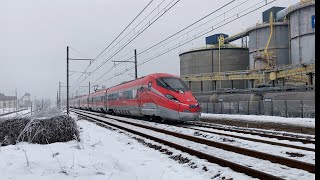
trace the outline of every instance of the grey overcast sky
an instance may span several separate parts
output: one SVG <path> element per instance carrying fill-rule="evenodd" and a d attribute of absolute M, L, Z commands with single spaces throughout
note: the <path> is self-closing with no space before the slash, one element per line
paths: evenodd
<path fill-rule="evenodd" d="M 70 57 L 75 58 L 94 58 L 119 34 L 151 0 L 42 0 L 0 0 L 0 93 L 13 96 L 16 88 L 19 96 L 29 91 L 33 97 L 55 99 L 59 81 L 66 86 L 66 46 L 70 46 L 82 54 L 70 49 Z M 126 38 L 100 58 L 91 64 L 87 72 L 91 72 L 118 50 L 123 49 L 103 66 L 84 81 L 82 76 L 79 82 L 83 81 L 82 86 L 86 86 L 89 81 L 94 85 L 104 81 L 101 85 L 108 87 L 133 78 L 134 70 L 130 71 L 121 76 L 108 80 L 120 72 L 132 67 L 133 63 L 123 63 L 115 67 L 102 78 L 97 79 L 113 66 L 112 60 L 124 60 L 133 56 L 133 50 L 137 49 L 138 53 L 160 41 L 227 3 L 232 0 L 182 0 L 178 3 L 125 48 L 119 47 L 128 41 L 132 36 L 166 6 L 173 0 L 154 0 L 149 6 L 118 40 L 120 40 L 132 30 Z M 141 76 L 156 72 L 164 72 L 179 75 L 179 53 L 195 47 L 205 46 L 205 37 L 213 34 L 222 32 L 231 35 L 241 31 L 262 21 L 262 11 L 274 6 L 280 6 L 287 7 L 298 2 L 298 0 L 278 0 L 273 3 L 264 7 L 257 11 L 213 31 L 208 34 L 138 67 L 138 75 Z M 206 24 L 172 41 L 138 57 L 138 61 L 142 62 L 151 58 L 192 37 L 196 34 L 212 26 L 216 27 L 235 17 L 239 13 L 250 7 L 246 12 L 262 5 L 266 0 L 237 0 L 207 18 L 203 22 L 214 19 Z M 80 73 L 75 73 L 70 76 L 70 85 L 75 85 L 71 89 L 72 95 L 88 92 L 86 87 L 78 87 L 74 84 L 79 77 Z M 89 62 L 71 62 L 70 71 L 84 71 Z M 148 21 L 141 21 L 149 14 Z M 159 5 L 155 12 L 150 12 Z M 137 29 L 133 30 L 136 25 Z"/>

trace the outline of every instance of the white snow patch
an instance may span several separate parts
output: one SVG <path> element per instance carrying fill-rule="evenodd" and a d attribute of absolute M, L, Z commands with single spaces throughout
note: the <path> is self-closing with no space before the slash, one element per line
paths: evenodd
<path fill-rule="evenodd" d="M 201 113 L 201 119 L 212 119 L 231 120 L 247 121 L 262 122 L 268 122 L 275 123 L 288 124 L 296 126 L 305 127 L 315 128 L 315 118 L 289 118 L 274 116 L 254 115 L 240 115 L 220 114 L 215 114 Z"/>
<path fill-rule="evenodd" d="M 163 179 L 209 179 L 213 175 L 198 169 L 192 169 L 186 164 L 180 164 L 170 158 L 166 155 L 144 146 L 126 135 L 100 127 L 90 122 L 80 120 L 77 122 L 81 130 L 80 136 L 81 142 L 73 141 L 65 143 L 56 143 L 45 145 L 22 143 L 15 145 L 0 147 L 0 175 L 1 179 L 24 179 L 28 180 L 45 179 L 60 180 L 69 179 L 111 179 L 115 180 L 120 179 Z"/>

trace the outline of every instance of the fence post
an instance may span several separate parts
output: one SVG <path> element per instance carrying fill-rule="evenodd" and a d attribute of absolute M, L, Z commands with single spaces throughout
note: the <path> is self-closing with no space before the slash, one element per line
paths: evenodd
<path fill-rule="evenodd" d="M 238 114 L 240 114 L 240 101 L 238 101 Z"/>
<path fill-rule="evenodd" d="M 273 100 L 271 100 L 271 114 L 273 117 Z"/>
<path fill-rule="evenodd" d="M 230 112 L 229 110 L 230 114 L 232 114 L 231 111 L 231 102 L 229 102 L 229 108 Z"/>
<path fill-rule="evenodd" d="M 207 103 L 207 111 L 206 111 L 208 114 L 208 104 L 210 103 Z"/>
<path fill-rule="evenodd" d="M 287 102 L 287 100 L 285 98 L 285 117 L 288 117 Z"/>
<path fill-rule="evenodd" d="M 250 105 L 250 101 L 246 101 L 248 102 L 248 108 L 247 106 L 248 111 L 248 115 L 250 115 L 250 111 L 249 107 Z"/>
<path fill-rule="evenodd" d="M 223 114 L 222 102 L 220 102 L 220 105 L 221 109 L 220 107 L 221 110 L 221 114 Z"/>
<path fill-rule="evenodd" d="M 304 113 L 303 106 L 304 108 L 303 104 L 303 100 L 300 101 L 301 113 L 302 113 L 301 117 L 304 118 Z"/>

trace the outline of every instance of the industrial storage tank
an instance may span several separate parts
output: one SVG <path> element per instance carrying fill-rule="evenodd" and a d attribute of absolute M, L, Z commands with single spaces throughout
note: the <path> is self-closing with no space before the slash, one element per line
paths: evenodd
<path fill-rule="evenodd" d="M 270 67 L 290 64 L 289 61 L 289 43 L 288 26 L 288 22 L 274 22 L 273 25 L 273 29 L 270 43 L 268 48 L 269 57 L 269 61 Z M 261 69 L 266 68 L 268 64 L 266 59 L 262 58 L 264 50 L 266 49 L 269 37 L 271 32 L 271 28 L 269 23 L 264 23 L 248 29 L 247 31 L 249 36 L 249 49 L 250 69 Z"/>
<path fill-rule="evenodd" d="M 206 73 L 219 72 L 219 48 L 215 47 L 209 47 L 207 48 L 185 52 L 179 55 L 180 59 L 180 74 L 183 75 L 197 74 Z M 220 52 L 220 72 L 230 71 L 247 70 L 249 65 L 249 59 L 248 54 L 249 50 L 247 48 L 229 47 L 221 47 Z M 187 82 L 192 92 L 207 91 L 212 91 L 220 89 L 220 81 L 210 81 L 196 82 Z M 238 80 L 236 81 L 221 81 L 221 89 L 226 88 L 230 88 L 243 89 L 247 87 L 247 82 L 244 80 Z"/>
<path fill-rule="evenodd" d="M 290 38 L 291 48 L 290 52 L 292 63 L 293 65 L 305 63 L 307 64 L 311 63 L 315 63 L 315 0 L 312 1 L 302 2 L 288 8 L 287 11 L 287 17 L 289 20 Z"/>

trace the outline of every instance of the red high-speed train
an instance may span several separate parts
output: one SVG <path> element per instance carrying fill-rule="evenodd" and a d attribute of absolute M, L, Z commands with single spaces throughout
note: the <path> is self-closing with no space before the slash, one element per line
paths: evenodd
<path fill-rule="evenodd" d="M 70 106 L 75 108 L 98 111 L 117 114 L 136 116 L 152 118 L 153 119 L 160 118 L 164 120 L 189 121 L 194 121 L 199 120 L 201 111 L 200 105 L 194 97 L 189 89 L 181 79 L 171 74 L 159 73 L 154 73 L 135 80 L 123 83 L 122 84 L 87 95 L 70 100 Z"/>

